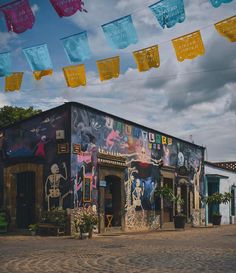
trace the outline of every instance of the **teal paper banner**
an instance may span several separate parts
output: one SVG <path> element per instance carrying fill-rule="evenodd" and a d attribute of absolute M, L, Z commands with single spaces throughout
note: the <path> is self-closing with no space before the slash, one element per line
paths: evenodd
<path fill-rule="evenodd" d="M 75 63 L 82 62 L 87 59 L 90 59 L 91 55 L 92 55 L 89 47 L 87 33 L 86 31 L 84 32 L 67 37 L 61 39 L 63 46 L 68 58 L 71 63 Z"/>
<path fill-rule="evenodd" d="M 173 27 L 176 23 L 182 23 L 185 19 L 185 13 L 184 4 L 183 0 L 162 0 L 150 6 L 149 7 L 156 17 L 162 28 L 166 28 L 165 27 L 169 28 Z"/>
<path fill-rule="evenodd" d="M 11 62 L 10 53 L 0 53 L 0 77 L 9 76 L 11 73 Z"/>
<path fill-rule="evenodd" d="M 234 0 L 210 0 L 211 3 L 213 7 L 218 8 L 221 4 L 225 3 L 229 3 L 233 1 Z"/>
<path fill-rule="evenodd" d="M 47 45 L 45 44 L 41 44 L 43 45 L 40 45 L 23 49 L 23 52 L 33 72 L 34 71 L 39 71 L 43 70 L 52 69 L 52 64 L 48 50 Z"/>
<path fill-rule="evenodd" d="M 102 25 L 102 28 L 109 45 L 113 48 L 116 49 L 123 49 L 127 47 L 131 44 L 135 44 L 139 41 L 138 40 L 135 28 L 132 21 L 131 15 L 127 16 L 119 19 L 106 24 Z"/>

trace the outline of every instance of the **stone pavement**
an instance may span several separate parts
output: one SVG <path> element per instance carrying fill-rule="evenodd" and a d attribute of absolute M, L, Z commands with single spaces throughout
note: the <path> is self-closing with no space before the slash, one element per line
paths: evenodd
<path fill-rule="evenodd" d="M 178 272 L 182 273 L 201 272 L 218 272 L 225 273 L 236 272 L 236 225 L 213 228 L 195 228 L 182 231 L 161 231 L 128 235 L 110 236 L 97 236 L 91 240 L 78 240 L 67 237 L 13 236 L 0 236 L 0 273 L 44 273 L 49 272 L 54 273 L 94 272 L 111 273 L 116 272 L 139 273 L 158 272 L 162 273 L 169 272 L 173 273 Z"/>

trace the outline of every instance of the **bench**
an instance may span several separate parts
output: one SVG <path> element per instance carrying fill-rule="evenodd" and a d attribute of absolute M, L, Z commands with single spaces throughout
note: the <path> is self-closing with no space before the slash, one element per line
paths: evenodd
<path fill-rule="evenodd" d="M 68 225 L 68 219 L 67 214 L 65 210 L 52 210 L 50 211 L 44 211 L 42 214 L 41 219 L 38 224 L 37 222 L 38 232 L 36 232 L 40 235 L 48 235 L 48 234 L 60 236 L 58 235 L 65 235 Z"/>
<path fill-rule="evenodd" d="M 65 235 L 65 227 L 63 226 L 57 225 L 59 224 L 49 223 L 38 223 L 38 234 L 41 235 L 46 233 L 47 234 L 52 232 L 58 236 L 63 235 Z"/>

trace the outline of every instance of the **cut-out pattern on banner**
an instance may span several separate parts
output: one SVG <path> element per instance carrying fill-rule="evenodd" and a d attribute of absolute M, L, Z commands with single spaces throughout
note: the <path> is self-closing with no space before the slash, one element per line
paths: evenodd
<path fill-rule="evenodd" d="M 84 32 L 67 37 L 61 39 L 64 48 L 68 58 L 71 63 L 83 62 L 85 60 L 90 58 L 91 57 L 91 53 L 90 48 L 88 42 L 87 32 L 86 31 Z"/>
<path fill-rule="evenodd" d="M 183 0 L 162 0 L 150 6 L 149 7 L 156 17 L 162 28 L 166 28 L 165 27 L 169 28 L 173 27 L 176 23 L 182 23 L 185 19 L 185 10 Z"/>
<path fill-rule="evenodd" d="M 196 31 L 196 32 L 191 33 L 172 40 L 172 43 L 176 53 L 177 59 L 180 63 L 186 59 L 193 59 L 200 55 L 204 55 L 205 51 L 204 45 L 202 39 L 200 31 Z"/>
<path fill-rule="evenodd" d="M 23 49 L 23 52 L 33 72 L 34 71 L 38 71 L 52 69 L 52 65 L 50 57 L 46 43 L 41 45 L 35 46 Z"/>
<path fill-rule="evenodd" d="M 102 25 L 102 28 L 109 45 L 113 48 L 116 49 L 123 49 L 127 47 L 131 44 L 135 44 L 139 41 L 138 40 L 135 28 L 133 24 L 131 15 L 129 15 L 124 17 L 106 24 Z"/>
<path fill-rule="evenodd" d="M 86 73 L 84 64 L 80 64 L 82 65 L 68 66 L 63 68 L 63 72 L 67 83 L 67 86 L 70 87 L 74 88 L 83 85 L 81 86 L 85 86 L 86 84 Z"/>
<path fill-rule="evenodd" d="M 215 27 L 219 34 L 225 37 L 231 42 L 236 42 L 236 16 L 235 16 L 228 18 L 219 22 L 215 24 Z"/>
<path fill-rule="evenodd" d="M 10 53 L 6 52 L 8 53 L 0 53 L 0 77 L 2 77 L 7 76 L 11 74 L 11 60 Z"/>
<path fill-rule="evenodd" d="M 51 69 L 47 69 L 49 70 L 34 71 L 33 74 L 35 79 L 37 80 L 41 80 L 42 77 L 46 76 L 51 75 L 53 74 L 53 70 Z"/>
<path fill-rule="evenodd" d="M 119 77 L 120 69 L 120 57 L 118 56 L 116 57 L 114 57 L 97 61 L 97 65 L 100 78 L 101 81 L 108 80 L 113 78 L 117 78 Z"/>
<path fill-rule="evenodd" d="M 51 3 L 54 8 L 59 16 L 61 17 L 65 16 L 66 17 L 70 16 L 74 14 L 79 10 L 80 12 L 84 11 L 85 13 L 88 10 L 84 9 L 84 2 L 81 0 L 50 0 Z"/>
<path fill-rule="evenodd" d="M 211 3 L 213 7 L 217 8 L 222 4 L 224 4 L 232 2 L 234 0 L 210 0 Z"/>
<path fill-rule="evenodd" d="M 142 72 L 142 71 L 146 71 L 152 68 L 158 68 L 160 65 L 160 59 L 159 54 L 158 45 L 154 45 L 156 46 L 153 46 L 143 49 L 133 52 L 134 57 L 139 71 Z"/>
<path fill-rule="evenodd" d="M 17 33 L 21 33 L 27 30 L 27 29 L 31 29 L 35 21 L 35 17 L 33 13 L 29 4 L 28 0 L 18 0 L 20 1 L 15 1 L 4 6 L 1 9 L 4 14 L 8 30 Z"/>
<path fill-rule="evenodd" d="M 22 82 L 23 76 L 24 73 L 22 72 L 14 72 L 16 73 L 12 73 L 12 75 L 5 77 L 5 91 L 13 91 L 20 90 Z"/>

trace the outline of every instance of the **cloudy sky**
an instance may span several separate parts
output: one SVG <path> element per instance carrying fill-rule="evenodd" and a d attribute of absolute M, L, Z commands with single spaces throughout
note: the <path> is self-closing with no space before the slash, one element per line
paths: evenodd
<path fill-rule="evenodd" d="M 212 24 L 236 14 L 236 0 L 214 9 L 208 0 L 184 0 L 185 5 L 186 19 L 183 23 L 169 29 L 162 29 L 147 6 L 156 2 L 152 0 L 84 0 L 88 13 L 77 13 L 70 17 L 59 18 L 48 0 L 29 0 L 36 17 L 36 21 L 33 28 L 19 35 L 7 32 L 4 17 L 0 12 L 0 52 L 10 51 L 12 55 L 14 71 L 21 71 L 25 72 L 21 92 L 4 93 L 4 79 L 0 77 L 0 106 L 9 105 L 26 107 L 31 106 L 45 110 L 56 106 L 68 101 L 76 101 L 133 121 L 189 141 L 191 136 L 196 144 L 207 147 L 207 159 L 211 161 L 225 161 L 236 160 L 236 50 L 235 43 L 231 43 L 216 32 Z M 85 63 L 87 74 L 87 86 L 73 89 L 67 87 L 61 70 L 63 66 L 68 66 L 69 62 L 59 39 L 84 30 L 88 31 L 89 43 L 94 56 Z M 138 43 L 122 50 L 114 50 L 109 47 L 100 26 L 131 13 L 139 40 Z M 47 42 L 53 64 L 54 74 L 37 82 L 33 79 L 31 70 L 22 53 L 22 48 L 35 45 Z M 171 39 L 200 29 L 206 50 L 205 55 L 182 63 L 178 62 L 171 44 Z M 138 72 L 131 52 L 155 44 L 159 44 L 161 63 L 160 68 L 143 73 Z M 121 73 L 120 78 L 100 83 L 96 66 L 96 60 L 110 57 L 120 55 L 121 61 Z M 10 3 L 10 0 L 0 0 L 0 4 Z"/>

